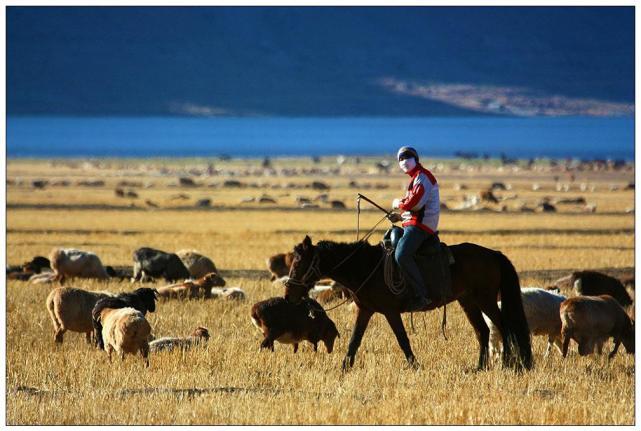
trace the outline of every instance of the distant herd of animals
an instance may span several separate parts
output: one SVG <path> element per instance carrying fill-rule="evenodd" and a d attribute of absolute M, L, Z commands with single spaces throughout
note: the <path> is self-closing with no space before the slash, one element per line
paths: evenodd
<path fill-rule="evenodd" d="M 113 351 L 121 356 L 140 353 L 148 367 L 150 352 L 177 349 L 186 350 L 206 343 L 210 336 L 208 328 L 197 326 L 189 336 L 154 338 L 151 326 L 145 317 L 147 312 L 155 312 L 158 298 L 179 300 L 223 298 L 233 300 L 246 300 L 245 292 L 238 287 L 228 288 L 211 259 L 193 250 L 182 250 L 171 253 L 145 247 L 134 250 L 131 283 L 164 279 L 173 284 L 156 288 L 141 287 L 133 291 L 118 294 L 105 291 L 89 291 L 62 285 L 70 279 L 127 279 L 129 275 L 103 264 L 95 253 L 74 249 L 54 248 L 48 258 L 37 256 L 22 265 L 7 267 L 7 280 L 21 280 L 33 283 L 49 283 L 56 286 L 47 297 L 46 306 L 52 322 L 55 342 L 62 343 L 65 331 L 84 333 L 88 342 L 107 352 L 110 362 Z M 546 357 L 554 345 L 563 357 L 567 356 L 570 340 L 576 341 L 581 356 L 597 352 L 601 354 L 604 343 L 612 337 L 615 345 L 608 357 L 613 358 L 622 343 L 628 353 L 634 353 L 634 338 L 633 301 L 625 287 L 634 288 L 634 277 L 619 279 L 594 271 L 578 271 L 556 281 L 554 286 L 521 288 L 521 301 L 529 334 L 547 337 Z M 291 287 L 288 283 L 302 277 L 295 266 L 304 267 L 306 251 L 318 256 L 333 246 L 347 248 L 345 244 L 322 242 L 315 247 L 304 241 L 291 252 L 278 254 L 267 259 L 271 280 L 286 285 L 286 295 L 258 302 L 251 307 L 251 321 L 264 335 L 260 348 L 274 350 L 274 341 L 292 345 L 295 353 L 302 341 L 309 341 L 316 352 L 318 343 L 322 342 L 330 354 L 333 350 L 335 339 L 341 335 L 322 306 L 341 297 L 347 302 L 357 297 L 339 282 L 314 280 L 314 287 L 298 301 L 291 301 Z M 489 336 L 488 351 L 491 359 L 505 353 L 506 338 L 494 319 L 482 314 Z M 573 286 L 576 296 L 567 298 L 560 293 L 560 287 Z M 313 266 L 313 258 L 305 272 L 322 272 Z M 359 307 L 352 301 L 351 305 L 357 312 L 357 333 L 360 316 Z M 398 341 L 404 349 L 402 336 L 395 330 Z M 482 338 L 475 324 L 479 343 Z M 500 290 L 497 305 L 501 309 Z"/>

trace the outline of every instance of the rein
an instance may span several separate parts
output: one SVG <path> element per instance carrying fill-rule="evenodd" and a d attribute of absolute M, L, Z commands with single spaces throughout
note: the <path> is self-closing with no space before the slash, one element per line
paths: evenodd
<path fill-rule="evenodd" d="M 308 277 L 313 274 L 318 279 L 322 278 L 322 273 L 319 266 L 320 258 L 316 250 L 309 267 L 303 276 L 300 281 L 296 279 L 290 278 L 285 283 L 303 287 L 306 287 L 309 282 Z M 387 218 L 387 214 L 382 218 L 365 234 L 356 248 L 330 270 L 326 272 L 330 274 L 352 257 L 367 243 L 366 240 L 370 237 L 381 222 Z M 325 309 L 321 307 L 324 312 L 330 311 L 335 309 L 349 301 L 351 299 L 353 300 L 354 296 L 371 278 L 386 257 L 384 253 L 382 257 L 368 276 L 354 292 L 348 289 L 348 291 L 351 297 L 346 299 L 342 302 L 335 306 Z M 360 213 L 360 198 L 359 200 L 359 215 Z M 359 234 L 357 229 L 357 239 Z"/>
<path fill-rule="evenodd" d="M 335 306 L 326 309 L 321 306 L 321 310 L 315 310 L 317 311 L 321 311 L 325 312 L 333 310 L 344 304 L 350 300 L 353 300 L 356 294 L 371 278 L 381 264 L 385 258 L 384 254 L 383 257 L 379 261 L 372 271 L 367 277 L 354 292 L 348 289 L 349 295 L 350 293 L 350 298 L 345 299 L 344 301 Z M 310 305 L 310 309 L 315 308 L 315 306 Z"/>

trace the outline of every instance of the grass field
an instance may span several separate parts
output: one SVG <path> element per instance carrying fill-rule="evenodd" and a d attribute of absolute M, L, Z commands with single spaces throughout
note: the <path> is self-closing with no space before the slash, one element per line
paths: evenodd
<path fill-rule="evenodd" d="M 479 348 L 472 329 L 457 303 L 448 307 L 447 342 L 440 334 L 441 311 L 413 315 L 415 331 L 409 330 L 409 315 L 404 315 L 413 349 L 422 367 L 417 371 L 408 369 L 392 332 L 382 316 L 375 315 L 366 333 L 353 370 L 343 376 L 340 369 L 355 317 L 346 305 L 329 312 L 341 333 L 332 355 L 304 343 L 296 355 L 290 346 L 277 344 L 275 353 L 258 351 L 262 337 L 248 319 L 251 304 L 284 292 L 270 282 L 264 260 L 273 254 L 290 250 L 308 234 L 317 240 L 354 241 L 356 234 L 355 196 L 358 191 L 386 206 L 403 193 L 407 178 L 393 170 L 388 176 L 374 168 L 375 159 L 363 158 L 359 165 L 350 160 L 338 168 L 334 159 L 324 158 L 316 165 L 309 160 L 273 159 L 273 171 L 261 171 L 260 160 L 216 161 L 204 176 L 209 160 L 110 160 L 97 162 L 10 160 L 7 167 L 7 264 L 18 264 L 59 246 L 92 250 L 108 265 L 130 266 L 132 250 L 144 245 L 169 251 L 192 247 L 212 258 L 230 286 L 240 286 L 248 295 L 247 301 L 198 300 L 160 302 L 156 313 L 147 314 L 155 336 L 187 335 L 198 325 L 209 328 L 211 338 L 206 347 L 190 351 L 152 354 L 150 369 L 144 369 L 139 356 L 109 364 L 106 354 L 86 345 L 83 334 L 67 333 L 63 345 L 54 345 L 51 323 L 44 304 L 52 286 L 10 280 L 6 286 L 7 322 L 7 424 L 630 424 L 634 424 L 635 358 L 621 351 L 611 362 L 600 356 L 578 357 L 575 344 L 564 361 L 556 351 L 543 358 L 546 342 L 541 338 L 533 338 L 535 369 L 520 375 L 496 365 L 489 371 L 475 372 Z M 634 264 L 634 191 L 625 188 L 634 178 L 634 171 L 571 171 L 576 176 L 543 163 L 530 169 L 445 160 L 434 166 L 443 200 L 451 209 L 497 180 L 508 184 L 510 189 L 496 193 L 507 199 L 478 211 L 442 211 L 440 225 L 441 239 L 447 243 L 471 242 L 502 251 L 513 261 L 524 286 L 545 286 L 558 277 L 580 269 L 630 269 Z M 551 201 L 582 196 L 597 212 L 584 212 L 582 205 L 558 204 L 556 213 L 519 212 L 520 203 L 533 207 L 546 195 Z M 73 280 L 69 285 L 94 290 L 126 291 L 135 288 L 129 282 Z M 382 217 L 363 202 L 361 234 Z M 120 187 L 137 192 L 138 198 L 118 198 L 113 191 L 123 179 L 134 185 Z M 313 200 L 320 192 L 345 203 L 346 209 L 333 209 L 323 200 Z M 270 195 L 277 203 L 240 202 L 242 198 Z M 297 197 L 309 198 L 320 208 L 298 209 Z M 95 187 L 77 185 L 78 181 L 100 179 L 105 184 Z M 330 190 L 320 191 L 308 187 L 313 180 L 327 184 Z M 30 183 L 39 178 L 51 182 L 43 189 L 34 189 Z M 178 177 L 193 177 L 196 186 L 179 186 Z M 369 241 L 378 242 L 388 224 L 383 223 Z M 211 207 L 195 207 L 196 200 L 211 198 Z M 230 178 L 242 182 L 241 188 L 224 186 Z M 290 168 L 306 168 L 306 174 L 290 172 Z M 64 179 L 70 184 L 50 185 Z"/>

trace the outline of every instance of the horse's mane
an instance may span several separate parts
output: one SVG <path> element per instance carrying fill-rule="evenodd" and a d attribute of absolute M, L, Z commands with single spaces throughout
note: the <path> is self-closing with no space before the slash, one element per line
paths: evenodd
<path fill-rule="evenodd" d="M 344 252 L 348 253 L 353 251 L 356 249 L 361 247 L 365 249 L 371 248 L 377 246 L 373 246 L 366 241 L 362 240 L 350 243 L 330 241 L 331 240 L 320 240 L 316 245 L 319 251 Z"/>
<path fill-rule="evenodd" d="M 365 258 L 366 259 L 379 258 L 382 249 L 379 246 L 370 244 L 364 240 L 349 243 L 341 242 L 337 242 L 326 240 L 321 240 L 316 245 L 317 250 L 325 257 L 336 257 L 352 255 L 356 260 Z M 326 259 L 331 262 L 334 259 Z"/>

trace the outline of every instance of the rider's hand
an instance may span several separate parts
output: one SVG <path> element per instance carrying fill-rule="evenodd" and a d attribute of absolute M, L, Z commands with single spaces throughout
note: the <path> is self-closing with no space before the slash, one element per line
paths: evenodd
<path fill-rule="evenodd" d="M 400 199 L 396 198 L 398 199 L 394 199 L 392 203 L 392 208 L 394 209 L 398 209 L 400 204 Z"/>
<path fill-rule="evenodd" d="M 390 213 L 387 218 L 393 223 L 395 223 L 401 221 L 402 219 L 401 215 L 397 213 Z"/>

